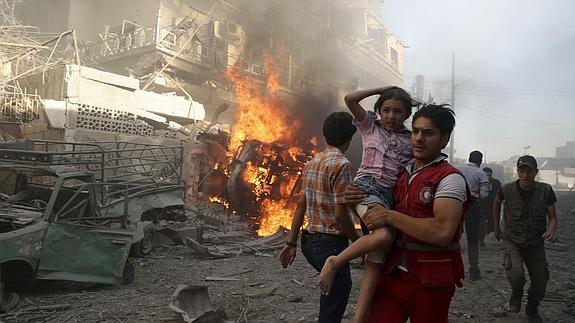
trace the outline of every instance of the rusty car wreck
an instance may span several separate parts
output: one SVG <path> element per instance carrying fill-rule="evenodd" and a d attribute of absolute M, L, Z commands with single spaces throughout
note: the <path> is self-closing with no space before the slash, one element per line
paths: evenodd
<path fill-rule="evenodd" d="M 1 192 L 0 217 L 0 309 L 7 310 L 18 303 L 18 295 L 6 291 L 12 286 L 37 279 L 60 280 L 108 284 L 121 284 L 131 270 L 125 267 L 130 254 L 140 256 L 150 251 L 152 231 L 156 228 L 152 220 L 166 208 L 184 206 L 183 185 L 180 180 L 182 147 L 129 143 L 75 143 L 31 140 L 0 149 L 0 188 Z"/>

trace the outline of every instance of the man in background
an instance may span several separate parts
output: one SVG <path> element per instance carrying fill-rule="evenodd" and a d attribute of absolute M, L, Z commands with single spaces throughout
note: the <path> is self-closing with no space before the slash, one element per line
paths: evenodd
<path fill-rule="evenodd" d="M 475 150 L 470 153 L 467 165 L 459 167 L 466 180 L 470 191 L 469 208 L 464 217 L 465 229 L 467 241 L 467 248 L 469 267 L 469 279 L 473 281 L 481 279 L 479 264 L 479 234 L 483 223 L 479 200 L 488 197 L 489 189 L 489 182 L 486 174 L 479 168 L 482 162 L 483 154 L 479 151 Z"/>
<path fill-rule="evenodd" d="M 497 179 L 493 177 L 493 170 L 488 167 L 484 167 L 483 171 L 486 175 L 489 181 L 489 193 L 487 198 L 481 199 L 480 207 L 483 218 L 484 225 L 482 231 L 480 231 L 479 243 L 480 247 L 485 248 L 485 244 L 484 240 L 485 236 L 494 231 L 493 222 L 493 216 L 492 212 L 493 208 L 493 202 L 501 187 L 501 182 Z"/>
<path fill-rule="evenodd" d="M 544 244 L 545 241 L 553 242 L 556 236 L 557 220 L 555 205 L 557 199 L 551 186 L 534 180 L 538 172 L 536 159 L 528 154 L 519 158 L 517 164 L 517 170 L 518 180 L 503 185 L 495 198 L 493 206 L 493 220 L 495 237 L 500 240 L 502 236 L 502 231 L 500 227 L 500 218 L 501 204 L 505 200 L 503 241 L 506 250 L 504 256 L 504 265 L 512 292 L 509 302 L 509 310 L 516 313 L 520 311 L 524 288 L 526 282 L 523 264 L 527 267 L 531 281 L 528 293 L 525 313 L 530 322 L 543 322 L 538 312 L 538 307 L 545 294 L 549 273 Z"/>

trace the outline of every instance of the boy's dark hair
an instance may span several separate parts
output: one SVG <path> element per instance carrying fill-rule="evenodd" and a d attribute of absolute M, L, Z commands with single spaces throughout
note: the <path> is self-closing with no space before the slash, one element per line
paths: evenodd
<path fill-rule="evenodd" d="M 430 119 L 435 127 L 439 129 L 441 135 L 446 135 L 450 136 L 453 129 L 455 125 L 455 112 L 451 109 L 449 104 L 424 104 L 423 107 L 416 112 L 413 117 L 413 123 L 417 118 L 424 117 Z"/>
<path fill-rule="evenodd" d="M 355 126 L 352 123 L 353 117 L 350 113 L 346 112 L 334 112 L 327 117 L 324 122 L 323 127 L 323 134 L 328 144 L 335 147 L 339 147 L 344 144 L 351 139 L 357 130 Z"/>
<path fill-rule="evenodd" d="M 484 172 L 492 174 L 493 172 L 493 170 L 489 167 L 484 167 L 483 170 Z"/>
<path fill-rule="evenodd" d="M 483 158 L 483 154 L 479 151 L 475 150 L 471 152 L 468 159 L 469 162 L 477 163 L 481 163 Z"/>
<path fill-rule="evenodd" d="M 412 99 L 410 95 L 406 91 L 399 87 L 395 86 L 391 86 L 383 91 L 374 105 L 374 112 L 378 113 L 384 102 L 391 99 L 400 101 L 406 113 L 406 119 L 410 117 L 412 113 L 412 108 L 420 105 L 420 103 Z"/>

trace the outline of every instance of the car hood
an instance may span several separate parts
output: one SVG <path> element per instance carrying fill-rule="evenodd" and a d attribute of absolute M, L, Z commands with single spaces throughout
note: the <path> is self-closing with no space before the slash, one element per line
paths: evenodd
<path fill-rule="evenodd" d="M 43 213 L 34 208 L 23 206 L 6 205 L 2 205 L 0 208 L 0 232 L 7 232 L 21 228 L 36 222 L 41 218 Z"/>

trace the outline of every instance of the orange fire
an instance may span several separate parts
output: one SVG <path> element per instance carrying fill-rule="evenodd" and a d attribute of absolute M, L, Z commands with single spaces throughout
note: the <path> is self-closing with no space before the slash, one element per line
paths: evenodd
<path fill-rule="evenodd" d="M 263 82 L 249 75 L 242 70 L 240 63 L 230 67 L 226 73 L 227 77 L 234 82 L 236 99 L 238 103 L 234 124 L 231 129 L 229 151 L 236 152 L 244 140 L 257 140 L 265 144 L 271 144 L 278 143 L 292 145 L 303 124 L 300 120 L 289 115 L 289 108 L 280 94 L 281 84 L 280 78 L 274 66 L 274 60 L 268 56 L 265 61 L 266 78 Z M 290 229 L 293 212 L 295 208 L 295 200 L 289 199 L 299 175 L 291 173 L 270 176 L 265 168 L 248 162 L 243 172 L 242 179 L 253 186 L 252 190 L 260 203 L 258 219 L 259 224 L 258 235 L 263 236 L 271 235 L 276 232 L 280 225 Z M 305 154 L 301 147 L 292 146 L 288 147 L 289 155 L 296 162 L 298 154 Z M 277 180 L 280 185 L 280 198 L 269 189 Z"/>
<path fill-rule="evenodd" d="M 282 226 L 289 229 L 291 226 L 291 221 L 295 205 L 286 204 L 286 202 L 282 200 L 276 201 L 267 199 L 262 202 L 262 214 L 260 222 L 260 228 L 258 231 L 258 235 L 263 236 L 268 236 L 273 234 L 277 231 L 280 226 Z"/>
<path fill-rule="evenodd" d="M 218 197 L 211 197 L 210 196 L 209 201 L 213 203 L 217 203 L 222 205 L 226 208 L 229 208 L 229 202 L 225 200 Z"/>
<path fill-rule="evenodd" d="M 266 61 L 266 83 L 264 86 L 261 81 L 249 75 L 244 74 L 239 64 L 234 65 L 226 72 L 226 76 L 234 82 L 236 98 L 238 102 L 235 124 L 232 126 L 229 150 L 233 152 L 240 146 L 242 141 L 248 139 L 256 139 L 265 143 L 282 142 L 288 142 L 293 139 L 301 125 L 299 120 L 289 120 L 287 117 L 286 108 L 279 95 L 279 77 L 273 68 L 273 62 L 269 57 Z"/>

